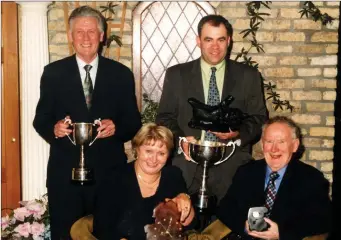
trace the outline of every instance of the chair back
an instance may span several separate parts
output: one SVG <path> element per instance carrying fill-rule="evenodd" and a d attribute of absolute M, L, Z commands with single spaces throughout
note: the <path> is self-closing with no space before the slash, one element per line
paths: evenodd
<path fill-rule="evenodd" d="M 74 240 L 98 240 L 92 235 L 93 229 L 93 215 L 89 215 L 84 217 L 83 217 L 76 221 L 72 226 L 70 232 L 71 238 Z"/>

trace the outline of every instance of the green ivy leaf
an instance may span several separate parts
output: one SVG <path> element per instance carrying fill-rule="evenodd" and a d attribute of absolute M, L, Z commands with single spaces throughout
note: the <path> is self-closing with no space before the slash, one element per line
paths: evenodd
<path fill-rule="evenodd" d="M 110 13 L 113 15 L 115 15 L 115 8 L 119 5 L 113 2 L 109 2 L 108 5 L 104 6 L 102 6 L 98 7 L 102 10 L 99 10 L 103 13 L 109 12 Z M 105 45 L 108 49 L 114 40 L 120 48 L 122 45 L 121 37 L 118 36 L 114 34 L 111 35 L 111 36 L 107 38 Z M 108 22 L 113 21 L 114 19 L 110 17 L 105 17 L 105 21 Z M 105 15 L 104 13 L 103 15 Z"/>
<path fill-rule="evenodd" d="M 106 44 L 107 48 L 109 48 L 113 40 L 114 41 L 121 47 L 122 45 L 121 37 L 118 36 L 114 34 L 110 36 L 107 40 Z"/>
<path fill-rule="evenodd" d="M 143 97 L 143 101 L 145 104 L 144 109 L 142 112 L 141 116 L 142 124 L 144 124 L 150 122 L 155 122 L 158 106 L 159 108 L 159 103 L 154 101 L 145 93 L 141 96 Z"/>
<path fill-rule="evenodd" d="M 279 98 L 281 96 L 277 93 L 275 92 L 266 93 L 270 96 L 267 97 L 267 100 L 272 98 L 275 99 Z"/>
<path fill-rule="evenodd" d="M 333 20 L 335 20 L 334 18 L 330 16 L 326 13 L 322 14 L 319 8 L 316 7 L 314 3 L 310 1 L 307 1 L 303 3 L 303 8 L 298 12 L 301 13 L 301 19 L 304 15 L 307 18 L 311 17 L 315 22 L 320 21 L 321 21 L 322 25 L 327 25 L 328 23 L 332 23 Z"/>
<path fill-rule="evenodd" d="M 270 9 L 269 5 L 268 4 L 273 2 L 269 1 L 266 1 L 264 2 L 260 2 L 263 6 L 269 9 Z"/>
<path fill-rule="evenodd" d="M 263 18 L 271 14 L 263 12 L 260 12 L 261 7 L 271 9 L 269 5 L 271 1 L 260 2 L 258 1 L 252 1 L 247 3 L 246 2 L 247 12 L 248 16 L 250 17 L 249 28 L 245 29 L 240 32 L 243 36 L 243 38 L 250 42 L 250 46 L 248 49 L 242 48 L 240 52 L 236 54 L 235 60 L 240 60 L 241 63 L 257 68 L 260 67 L 258 63 L 252 60 L 252 57 L 248 57 L 248 54 L 252 48 L 256 49 L 258 53 L 265 52 L 262 44 L 258 43 L 256 38 L 256 34 L 259 29 L 261 23 L 266 19 Z M 264 88 L 269 91 L 268 95 L 267 100 L 272 99 L 272 103 L 274 107 L 275 111 L 279 109 L 283 109 L 284 106 L 291 111 L 293 110 L 293 106 L 288 101 L 284 101 L 280 100 L 280 94 L 275 92 L 276 85 L 275 85 L 270 82 L 268 84 L 264 83 L 264 79 L 262 75 L 261 78 L 264 84 Z M 300 12 L 302 16 L 307 15 L 312 13 L 307 6 L 311 6 L 310 2 L 305 2 L 304 5 L 305 6 Z M 325 21 L 328 21 L 328 18 L 325 18 Z"/>
<path fill-rule="evenodd" d="M 271 82 L 267 83 L 264 83 L 264 88 L 269 91 L 271 91 L 276 88 L 276 85 L 271 83 Z"/>

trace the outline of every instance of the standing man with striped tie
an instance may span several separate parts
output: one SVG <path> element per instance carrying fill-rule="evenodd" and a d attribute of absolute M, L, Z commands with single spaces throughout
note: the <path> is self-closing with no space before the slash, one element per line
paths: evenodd
<path fill-rule="evenodd" d="M 127 67 L 118 62 L 103 57 L 98 54 L 99 47 L 104 38 L 105 20 L 100 12 L 88 6 L 81 6 L 73 11 L 69 18 L 70 31 L 68 35 L 73 44 L 75 54 L 45 66 L 41 79 L 40 96 L 33 125 L 38 133 L 50 144 L 50 153 L 47 172 L 47 182 L 51 227 L 52 240 L 70 239 L 69 233 L 72 224 L 81 217 L 92 213 L 94 204 L 94 190 L 105 178 L 109 176 L 114 168 L 127 163 L 127 159 L 124 149 L 124 142 L 129 141 L 141 127 L 141 119 L 136 100 L 133 74 Z M 102 123 L 98 130 L 98 139 L 85 152 L 85 158 L 86 166 L 93 169 L 95 182 L 91 185 L 84 185 L 76 184 L 71 181 L 72 168 L 78 167 L 80 158 L 79 153 L 79 147 L 73 146 L 66 136 L 72 132 L 65 120 L 69 119 L 73 122 L 84 122 L 91 123 L 100 118 Z"/>
<path fill-rule="evenodd" d="M 216 141 L 241 140 L 241 146 L 237 147 L 235 152 L 229 160 L 215 167 L 209 168 L 208 187 L 210 192 L 217 196 L 219 200 L 224 196 L 230 184 L 237 167 L 251 159 L 251 146 L 260 139 L 261 131 L 261 126 L 267 118 L 267 112 L 264 97 L 262 83 L 259 72 L 255 68 L 227 59 L 228 51 L 232 41 L 232 28 L 227 19 L 219 15 L 209 15 L 202 18 L 198 25 L 197 45 L 201 50 L 201 57 L 190 62 L 170 67 L 166 72 L 161 100 L 157 115 L 156 122 L 166 126 L 172 130 L 177 147 L 179 137 L 185 137 L 189 140 L 194 138 L 203 140 Z M 250 116 L 243 121 L 239 131 L 221 132 L 207 132 L 191 128 L 187 125 L 192 117 L 192 110 L 187 98 L 194 98 L 209 105 L 217 105 L 229 95 L 232 95 L 235 99 L 230 106 L 239 109 Z M 201 182 L 202 168 L 191 162 L 186 160 L 183 154 L 177 151 L 172 162 L 181 169 L 190 193 L 198 192 Z M 182 147 L 186 150 L 186 146 Z"/>
<path fill-rule="evenodd" d="M 302 240 L 304 237 L 323 234 L 330 232 L 331 228 L 331 203 L 329 197 L 329 183 L 320 171 L 313 167 L 300 161 L 300 156 L 304 152 L 298 151 L 301 139 L 301 133 L 299 127 L 291 119 L 281 116 L 276 116 L 268 121 L 263 127 L 263 131 L 261 141 L 265 159 L 250 162 L 240 167 L 237 171 L 234 177 L 233 182 L 226 195 L 222 200 L 217 215 L 218 219 L 236 233 L 246 240 L 252 239 L 291 240 Z M 247 221 L 248 209 L 265 206 L 268 210 L 264 218 L 268 225 L 268 229 L 261 232 L 255 231 L 250 231 Z"/>

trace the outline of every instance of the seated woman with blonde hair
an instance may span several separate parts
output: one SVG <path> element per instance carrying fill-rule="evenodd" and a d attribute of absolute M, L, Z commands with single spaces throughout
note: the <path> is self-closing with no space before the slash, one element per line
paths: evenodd
<path fill-rule="evenodd" d="M 182 176 L 181 170 L 174 166 L 166 165 L 167 160 L 173 147 L 173 136 L 171 132 L 168 128 L 151 123 L 148 123 L 143 126 L 132 140 L 132 146 L 137 160 L 115 170 L 110 179 L 107 180 L 98 191 L 94 214 L 94 235 L 99 239 L 116 239 L 141 240 L 146 239 L 145 226 L 154 223 L 153 214 L 153 210 L 159 203 L 170 199 L 176 203 L 177 208 L 180 213 L 180 224 L 187 227 L 192 221 L 195 214 L 188 196 L 185 182 Z"/>

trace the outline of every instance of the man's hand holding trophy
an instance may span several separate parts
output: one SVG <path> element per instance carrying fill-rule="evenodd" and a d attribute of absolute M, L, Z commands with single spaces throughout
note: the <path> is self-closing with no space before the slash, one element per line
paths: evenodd
<path fill-rule="evenodd" d="M 180 137 L 179 142 L 179 147 L 182 151 L 186 159 L 202 166 L 203 170 L 201 178 L 202 178 L 201 186 L 198 193 L 194 195 L 193 204 L 202 212 L 206 211 L 212 204 L 210 199 L 215 198 L 209 192 L 207 185 L 208 171 L 210 167 L 218 165 L 228 160 L 234 153 L 236 146 L 240 145 L 240 140 L 233 141 L 232 139 L 238 135 L 238 131 L 242 122 L 246 117 L 248 116 L 236 108 L 230 108 L 229 105 L 233 102 L 234 98 L 232 96 L 228 96 L 225 100 L 215 106 L 207 105 L 193 98 L 189 98 L 188 101 L 192 107 L 193 111 L 193 116 L 189 123 L 188 122 L 189 127 L 214 133 L 221 141 L 214 141 L 196 140 L 193 136 L 185 137 Z M 232 147 L 231 152 L 226 149 L 230 147 Z"/>

